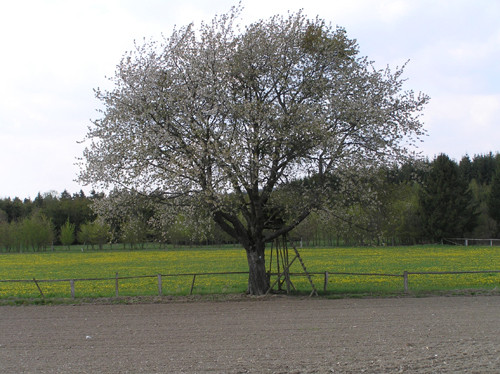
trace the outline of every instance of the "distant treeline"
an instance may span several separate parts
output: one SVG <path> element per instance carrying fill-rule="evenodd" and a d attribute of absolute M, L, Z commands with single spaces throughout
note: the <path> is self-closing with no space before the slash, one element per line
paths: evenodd
<path fill-rule="evenodd" d="M 464 237 L 477 238 L 498 238 L 500 233 L 500 154 L 491 153 L 482 155 L 464 156 L 458 163 L 443 154 L 430 161 L 417 161 L 378 170 L 378 178 L 372 179 L 368 188 L 377 196 L 374 203 L 366 204 L 362 199 L 335 205 L 332 209 L 314 212 L 289 235 L 300 240 L 306 245 L 376 245 L 413 244 L 440 241 L 444 238 Z M 57 244 L 70 245 L 76 243 L 94 247 L 110 242 L 136 247 L 148 242 L 183 244 L 215 244 L 233 241 L 214 224 L 206 225 L 202 234 L 188 218 L 180 213 L 162 227 L 150 224 L 148 220 L 148 209 L 142 209 L 140 217 L 121 217 L 119 222 L 103 219 L 95 214 L 91 206 L 94 201 L 108 198 L 102 193 L 91 192 L 88 197 L 81 191 L 72 195 L 66 191 L 60 194 L 54 192 L 37 195 L 36 199 L 5 198 L 0 200 L 0 249 L 5 251 L 46 250 Z"/>
<path fill-rule="evenodd" d="M 295 230 L 295 235 L 302 238 L 309 244 L 315 245 L 319 243 L 360 245 L 364 244 L 383 245 L 435 243 L 447 238 L 499 238 L 500 230 L 500 154 L 489 153 L 472 157 L 464 156 L 458 163 L 442 153 L 432 161 L 412 162 L 396 167 L 379 170 L 383 177 L 369 187 L 377 191 L 377 204 L 366 205 L 361 203 L 346 206 L 345 211 L 324 216 L 320 213 L 311 214 L 309 218 Z"/>

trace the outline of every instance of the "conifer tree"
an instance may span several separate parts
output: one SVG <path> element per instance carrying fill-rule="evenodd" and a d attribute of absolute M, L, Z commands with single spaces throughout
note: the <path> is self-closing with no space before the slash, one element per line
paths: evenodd
<path fill-rule="evenodd" d="M 497 170 L 492 182 L 490 193 L 488 200 L 488 210 L 489 216 L 495 220 L 497 224 L 496 236 L 498 236 L 500 229 L 500 170 L 500 165 L 498 165 Z"/>
<path fill-rule="evenodd" d="M 468 187 L 467 181 L 462 177 L 457 164 L 446 155 L 441 154 L 432 162 L 430 171 L 425 182 L 424 188 L 421 190 L 420 197 L 421 212 L 423 219 L 425 230 L 430 239 L 441 240 L 445 238 L 462 237 L 466 232 L 470 231 L 474 228 L 476 216 L 471 193 Z"/>

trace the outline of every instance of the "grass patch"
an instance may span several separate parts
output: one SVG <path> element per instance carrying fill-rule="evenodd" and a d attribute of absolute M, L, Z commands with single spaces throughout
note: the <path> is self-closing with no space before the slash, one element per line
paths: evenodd
<path fill-rule="evenodd" d="M 151 275 L 152 277 L 119 280 L 119 295 L 125 297 L 146 296 L 158 296 L 158 274 L 168 275 L 162 277 L 162 296 L 181 296 L 190 294 L 193 279 L 193 275 L 167 276 L 171 274 L 211 273 L 216 272 L 248 272 L 245 251 L 240 248 L 217 249 L 212 247 L 207 248 L 156 250 L 151 249 L 130 251 L 117 250 L 81 252 L 76 250 L 39 253 L 14 253 L 0 254 L 0 280 L 13 279 L 69 279 L 63 282 L 38 282 L 46 299 L 70 297 L 70 279 L 101 278 L 127 277 Z M 347 275 L 336 275 L 335 272 L 393 274 L 401 275 L 405 272 L 500 270 L 500 251 L 494 247 L 422 246 L 410 247 L 316 248 L 301 248 L 300 253 L 309 272 L 314 273 L 329 272 L 327 292 L 323 293 L 324 274 L 313 274 L 313 280 L 319 292 L 329 297 L 358 296 L 374 296 L 398 294 L 403 292 L 403 277 Z M 500 286 L 500 273 L 479 274 L 409 275 L 409 289 L 415 295 L 433 292 L 460 290 L 494 290 Z M 199 295 L 243 293 L 246 289 L 247 275 L 243 274 L 197 276 L 192 292 Z M 42 299 L 35 282 L 23 283 L 0 282 L 0 299 L 20 303 L 27 299 Z M 108 280 L 80 281 L 75 282 L 75 297 L 80 298 L 106 298 L 115 296 L 115 279 Z M 306 276 L 293 276 L 292 281 L 298 294 L 308 294 L 310 286 Z M 296 260 L 290 272 L 302 273 L 300 265 Z"/>

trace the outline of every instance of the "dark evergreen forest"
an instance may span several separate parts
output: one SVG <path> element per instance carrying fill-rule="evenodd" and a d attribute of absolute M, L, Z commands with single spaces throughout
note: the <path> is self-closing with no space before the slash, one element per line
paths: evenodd
<path fill-rule="evenodd" d="M 311 213 L 290 235 L 306 245 L 391 245 L 452 242 L 457 238 L 500 238 L 500 154 L 491 153 L 464 157 L 458 162 L 443 153 L 432 160 L 416 161 L 377 170 L 375 178 L 365 178 L 366 189 L 370 189 L 372 198 L 369 203 L 359 196 L 332 203 L 331 207 Z M 148 205 L 127 210 L 123 216 L 111 218 L 98 216 L 92 208 L 94 202 L 109 198 L 103 193 L 91 192 L 88 196 L 82 191 L 72 194 L 66 191 L 60 193 L 39 193 L 35 199 L 7 198 L 0 199 L 0 249 L 4 251 L 18 251 L 27 250 L 38 251 L 49 250 L 54 245 L 70 245 L 76 243 L 98 248 L 105 243 L 120 243 L 131 248 L 140 246 L 146 242 L 181 244 L 218 244 L 230 242 L 230 238 L 213 224 L 207 224 L 200 230 L 200 222 L 191 222 L 189 217 L 180 212 L 160 225 L 150 223 L 153 213 Z"/>

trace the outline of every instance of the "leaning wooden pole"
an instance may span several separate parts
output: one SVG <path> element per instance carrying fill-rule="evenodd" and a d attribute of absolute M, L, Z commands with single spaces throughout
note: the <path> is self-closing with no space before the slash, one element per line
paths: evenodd
<path fill-rule="evenodd" d="M 45 299 L 44 295 L 38 283 L 34 277 L 33 280 L 37 287 L 39 291 L 42 298 L 42 299 L 46 300 Z"/>
<path fill-rule="evenodd" d="M 308 279 L 310 284 L 311 284 L 312 290 L 311 294 L 309 296 L 315 295 L 318 296 L 318 294 L 315 286 L 310 275 L 307 270 L 303 261 L 295 245 L 293 245 L 293 248 L 296 254 L 297 259 L 298 258 L 301 265 Z"/>

